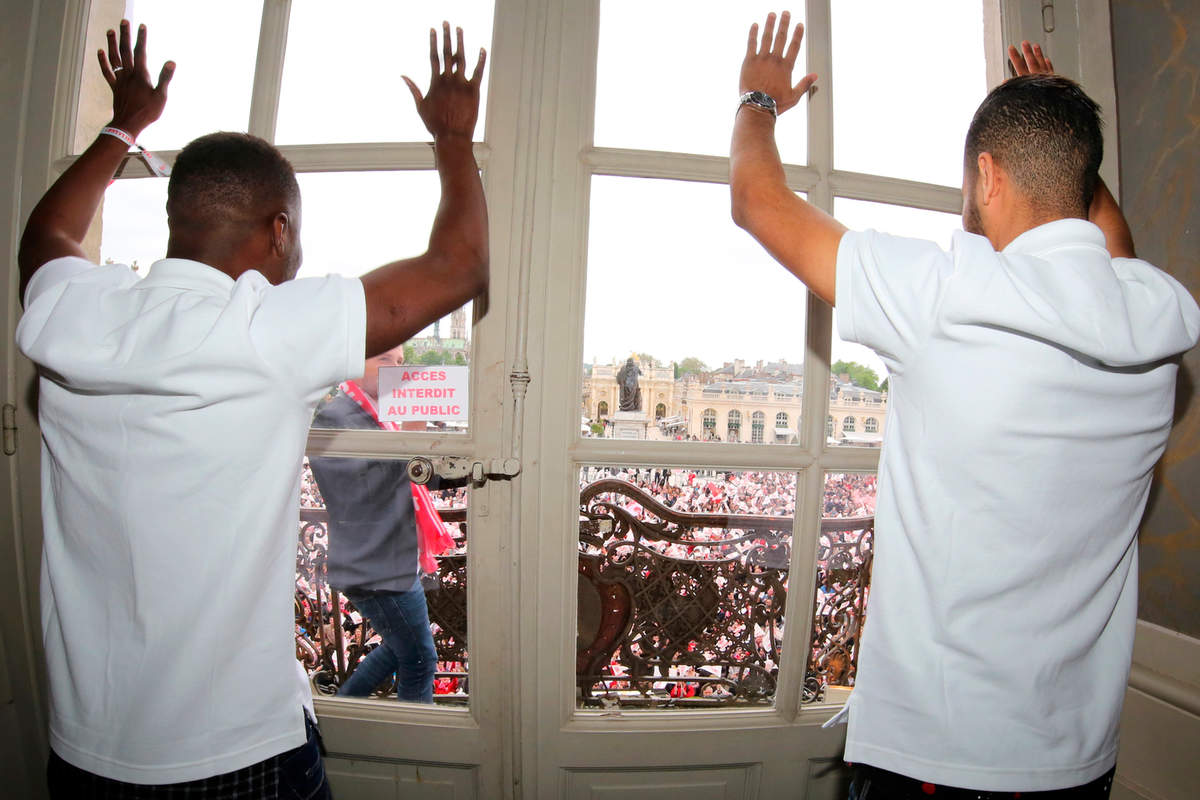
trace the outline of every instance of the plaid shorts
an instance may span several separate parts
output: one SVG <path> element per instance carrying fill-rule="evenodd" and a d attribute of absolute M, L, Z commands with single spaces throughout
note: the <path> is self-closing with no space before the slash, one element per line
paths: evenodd
<path fill-rule="evenodd" d="M 304 745 L 234 771 L 201 779 L 179 783 L 160 785 L 133 784 L 107 778 L 88 772 L 68 763 L 51 750 L 47 772 L 51 800 L 330 800 L 331 796 L 322 761 L 323 747 L 318 729 L 305 713 L 307 740 Z"/>

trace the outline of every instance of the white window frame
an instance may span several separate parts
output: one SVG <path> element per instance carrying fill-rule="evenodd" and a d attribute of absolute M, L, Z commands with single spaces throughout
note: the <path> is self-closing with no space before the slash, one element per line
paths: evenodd
<path fill-rule="evenodd" d="M 493 263 L 512 263 L 492 281 L 492 301 L 505 305 L 507 326 L 481 319 L 474 338 L 497 341 L 497 380 L 524 388 L 534 378 L 524 413 L 516 393 L 439 453 L 454 455 L 524 439 L 529 461 L 547 465 L 523 475 L 514 503 L 496 502 L 490 513 L 521 516 L 497 558 L 514 585 L 533 588 L 503 601 L 515 640 L 498 664 L 516 665 L 515 652 L 537 652 L 544 672 L 559 676 L 551 712 L 511 717 L 512 739 L 534 742 L 541 724 L 565 737 L 595 725 L 588 714 L 574 711 L 573 664 L 575 549 L 559 534 L 577 522 L 577 467 L 582 464 L 706 466 L 717 464 L 798 471 L 797 508 L 820 509 L 825 473 L 876 470 L 878 449 L 827 447 L 828 392 L 806 391 L 799 421 L 800 444 L 780 447 L 615 442 L 579 437 L 578 393 L 563 388 L 582 385 L 582 320 L 585 275 L 588 183 L 592 174 L 666 178 L 714 183 L 727 182 L 728 159 L 592 147 L 590 135 L 594 95 L 598 0 L 497 0 L 485 142 L 474 149 L 485 175 L 491 218 Z M 1 124 L 0 154 L 20 172 L 0 233 L 14 275 L 17 238 L 26 217 L 47 186 L 70 164 L 81 67 L 94 48 L 84 40 L 89 0 L 50 0 L 20 14 L 14 24 L 30 36 L 17 44 L 24 70 L 19 81 L 20 109 Z M 1042 32 L 1042 0 L 982 0 L 991 84 L 1003 74 L 1003 45 L 1026 37 L 1045 44 L 1061 71 L 1078 79 L 1106 111 L 1104 179 L 1119 194 L 1110 17 L 1106 2 L 1054 0 L 1055 29 Z M 30 670 L 10 678 L 43 706 L 44 688 L 36 668 L 38 549 L 36 452 L 36 422 L 24 395 L 34 376 L 29 363 L 16 357 L 11 335 L 5 349 L 6 401 L 16 406 L 23 462 L 5 474 L 20 497 L 19 526 L 6 544 L 18 556 L 9 607 L 22 609 L 5 624 L 5 639 L 23 651 Z M 831 90 L 809 102 L 809 163 L 786 167 L 788 185 L 828 212 L 836 195 L 958 214 L 961 203 L 957 189 L 832 170 Z M 433 168 L 427 144 L 287 146 L 284 151 L 300 171 Z M 289 0 L 266 0 L 248 129 L 260 135 L 274 126 Z M 803 664 L 807 637 L 792 634 L 785 643 L 784 666 L 774 708 L 754 713 L 758 720 L 817 723 L 822 716 L 799 706 L 800 673 L 789 664 Z M 828 386 L 831 314 L 827 305 L 809 296 L 804 378 L 808 387 Z M 626 715 L 623 730 L 733 729 L 746 724 L 742 713 L 689 714 L 672 720 L 651 711 L 648 716 Z M 828 0 L 806 0 L 807 70 L 830 76 Z M 395 451 L 370 434 L 319 434 L 313 446 L 329 454 L 372 455 Z M 818 513 L 797 514 L 792 575 L 812 575 Z M 511 770 L 533 788 L 540 777 L 536 749 L 530 746 Z M 787 615 L 791 620 L 811 619 L 811 591 L 789 592 Z M 515 696 L 542 694 L 537 675 L 511 678 Z M 406 449 L 434 448 L 436 439 L 413 434 Z M 19 306 L 10 279 L 8 300 L 10 332 Z M 29 733 L 44 737 L 40 723 Z"/>

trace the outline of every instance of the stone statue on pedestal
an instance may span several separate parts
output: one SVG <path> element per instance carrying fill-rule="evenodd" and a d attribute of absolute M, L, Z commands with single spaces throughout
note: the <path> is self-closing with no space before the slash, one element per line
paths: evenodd
<path fill-rule="evenodd" d="M 641 409 L 641 391 L 637 382 L 641 371 L 631 356 L 618 372 L 616 376 L 619 389 L 619 411 L 637 411 Z"/>

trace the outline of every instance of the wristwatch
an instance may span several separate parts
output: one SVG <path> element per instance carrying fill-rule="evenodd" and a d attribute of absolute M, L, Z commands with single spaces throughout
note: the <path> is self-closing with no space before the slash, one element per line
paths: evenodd
<path fill-rule="evenodd" d="M 775 100 L 769 95 L 761 91 L 754 90 L 742 94 L 739 101 L 739 107 L 747 105 L 760 110 L 770 113 L 773 117 L 777 117 L 777 105 Z"/>

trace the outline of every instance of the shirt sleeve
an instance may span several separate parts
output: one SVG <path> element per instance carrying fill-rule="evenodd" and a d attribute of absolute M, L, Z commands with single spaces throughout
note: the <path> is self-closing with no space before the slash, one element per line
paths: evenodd
<path fill-rule="evenodd" d="M 846 232 L 838 247 L 836 285 L 836 309 L 839 336 L 845 341 L 861 343 L 877 352 L 890 372 L 900 372 L 932 328 L 938 303 L 953 268 L 953 257 L 933 242 L 888 235 L 873 230 Z"/>
<path fill-rule="evenodd" d="M 97 265 L 83 258 L 75 256 L 64 256 L 47 262 L 37 269 L 28 283 L 23 301 L 26 308 L 45 292 L 54 287 L 61 284 L 86 271 L 97 268 Z"/>
<path fill-rule="evenodd" d="M 298 279 L 265 289 L 251 324 L 251 337 L 260 356 L 276 367 L 309 402 L 316 402 L 333 386 L 344 380 L 361 376 L 365 366 L 365 332 L 366 320 L 365 297 L 361 280 L 332 275 L 327 277 Z"/>

